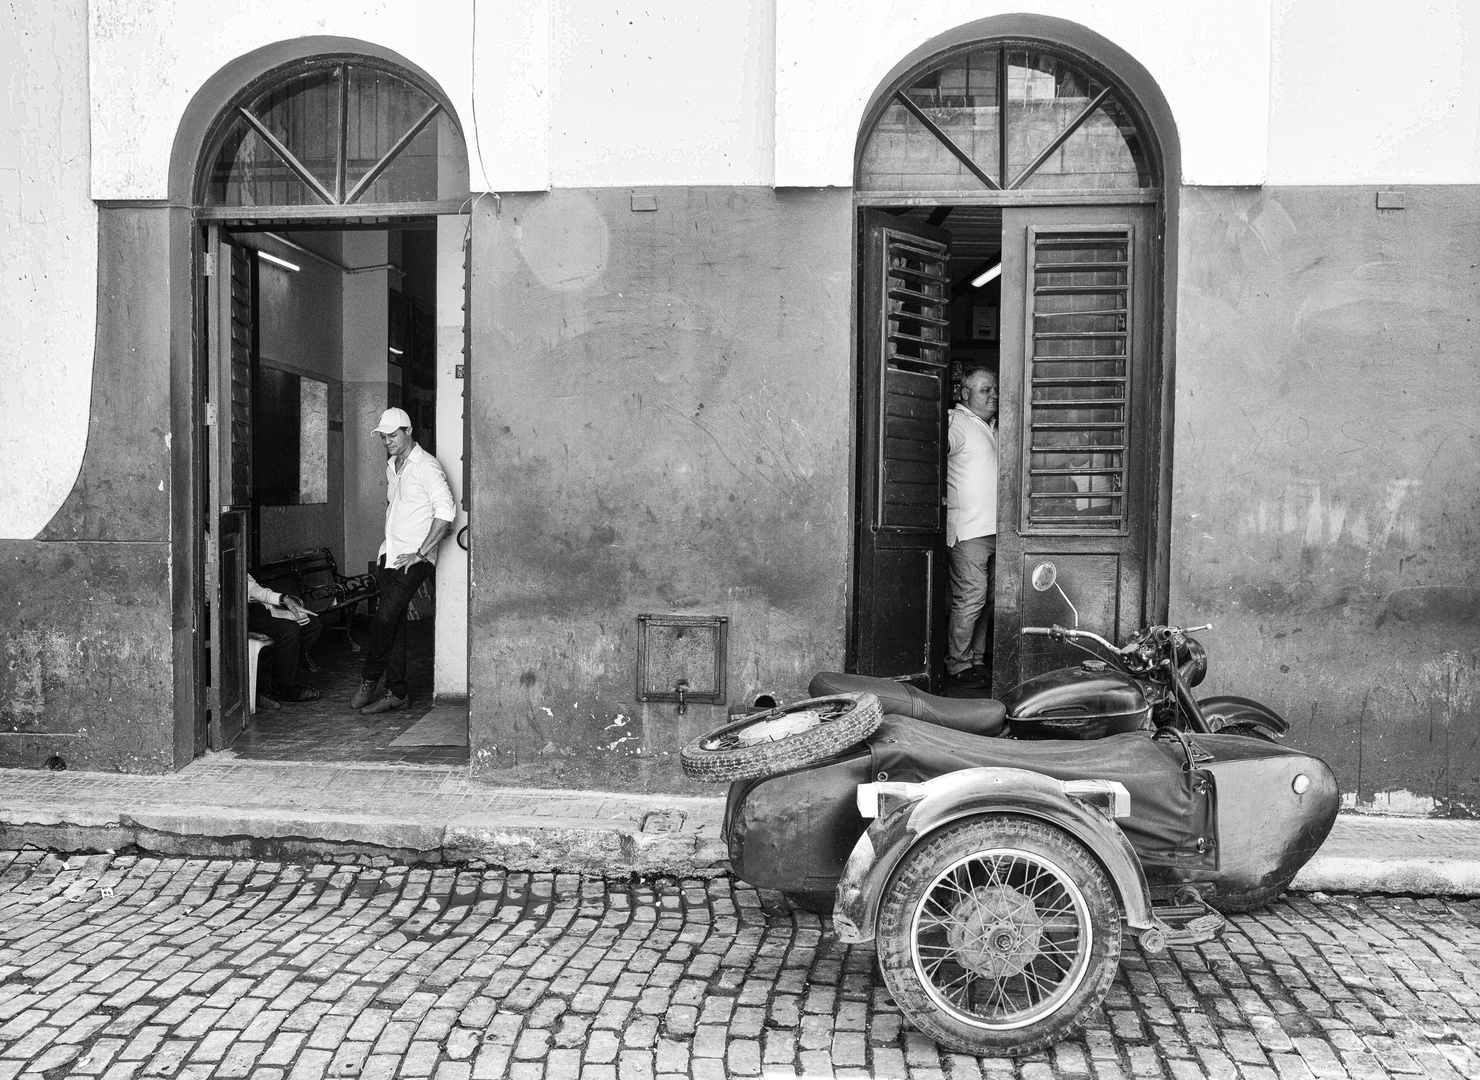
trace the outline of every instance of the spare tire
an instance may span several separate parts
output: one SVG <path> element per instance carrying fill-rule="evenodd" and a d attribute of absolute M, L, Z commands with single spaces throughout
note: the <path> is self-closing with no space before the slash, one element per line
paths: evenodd
<path fill-rule="evenodd" d="M 680 756 L 683 769 L 691 779 L 709 782 L 728 782 L 772 775 L 829 757 L 867 738 L 882 722 L 882 712 L 876 695 L 867 692 L 838 694 L 802 700 L 778 708 L 754 713 L 705 735 L 682 749 Z"/>

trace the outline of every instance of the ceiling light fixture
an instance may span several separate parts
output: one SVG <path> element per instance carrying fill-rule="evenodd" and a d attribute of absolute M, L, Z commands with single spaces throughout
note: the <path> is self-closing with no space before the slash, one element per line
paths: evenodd
<path fill-rule="evenodd" d="M 1001 275 L 1002 267 L 1000 260 L 995 264 L 986 270 L 971 281 L 971 286 L 979 288 Z"/>
<path fill-rule="evenodd" d="M 403 350 L 393 347 L 388 346 L 389 352 L 393 354 L 398 356 L 403 355 Z"/>
<path fill-rule="evenodd" d="M 300 271 L 300 266 L 291 262 L 262 250 L 258 250 L 257 253 L 259 259 L 287 269 L 294 272 Z"/>

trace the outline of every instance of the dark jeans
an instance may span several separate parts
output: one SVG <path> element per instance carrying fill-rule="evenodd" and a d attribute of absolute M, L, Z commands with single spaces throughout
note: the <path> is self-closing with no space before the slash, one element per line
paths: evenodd
<path fill-rule="evenodd" d="M 406 669 L 406 613 L 411 599 L 434 570 L 434 565 L 423 561 L 401 570 L 378 565 L 377 576 L 380 591 L 377 608 L 372 620 L 370 641 L 362 672 L 363 680 L 373 683 L 386 676 L 386 691 L 399 699 L 407 696 Z"/>
<path fill-rule="evenodd" d="M 261 604 L 249 604 L 248 630 L 265 634 L 273 639 L 271 685 L 274 692 L 289 697 L 298 689 L 297 670 L 300 656 L 316 642 L 323 629 L 318 617 L 310 617 L 308 623 L 301 626 L 294 620 L 275 618 Z"/>

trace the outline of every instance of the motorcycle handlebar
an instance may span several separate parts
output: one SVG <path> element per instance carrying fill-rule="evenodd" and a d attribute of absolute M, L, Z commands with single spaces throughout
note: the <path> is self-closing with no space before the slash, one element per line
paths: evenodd
<path fill-rule="evenodd" d="M 1119 648 L 1103 637 L 1091 631 L 1067 628 L 1056 625 L 1052 627 L 1025 627 L 1021 629 L 1021 634 L 1029 636 L 1046 636 L 1059 639 L 1073 639 L 1084 638 L 1096 642 L 1111 652 L 1117 654 L 1122 654 L 1127 650 Z"/>

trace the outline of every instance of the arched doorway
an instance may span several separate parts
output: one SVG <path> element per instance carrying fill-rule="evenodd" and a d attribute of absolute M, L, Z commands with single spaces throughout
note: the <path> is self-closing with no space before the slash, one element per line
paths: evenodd
<path fill-rule="evenodd" d="M 191 178 L 193 297 L 196 497 L 203 509 L 193 538 L 199 588 L 196 592 L 196 751 L 230 746 L 244 727 L 252 702 L 246 612 L 249 569 L 273 592 L 321 593 L 310 600 L 358 651 L 351 616 L 365 606 L 339 604 L 353 598 L 378 544 L 384 507 L 383 452 L 377 469 L 370 430 L 381 410 L 394 405 L 409 413 L 419 442 L 457 469 L 462 423 L 451 430 L 438 393 L 460 398 L 460 386 L 438 388 L 438 291 L 466 310 L 464 275 L 444 270 L 467 263 L 462 214 L 468 206 L 468 159 L 460 127 L 442 93 L 425 75 L 379 50 L 336 49 L 289 56 L 299 42 L 254 53 L 254 72 L 225 91 L 197 143 Z M 446 598 L 465 613 L 465 589 Z"/>
<path fill-rule="evenodd" d="M 1120 639 L 1165 605 L 1165 469 L 1170 356 L 1163 336 L 1167 163 L 1161 140 L 1136 92 L 1091 55 L 1057 40 L 1015 35 L 962 41 L 922 57 L 880 89 L 861 127 L 857 156 L 859 453 L 850 666 L 867 673 L 939 685 L 949 604 L 945 536 L 947 418 L 964 370 L 984 365 L 1000 383 L 995 629 L 990 660 L 994 693 L 1061 661 L 1048 643 L 1023 645 L 1021 626 L 1067 620 L 1061 602 L 1024 587 L 1033 564 L 1052 558 L 1087 627 Z"/>

